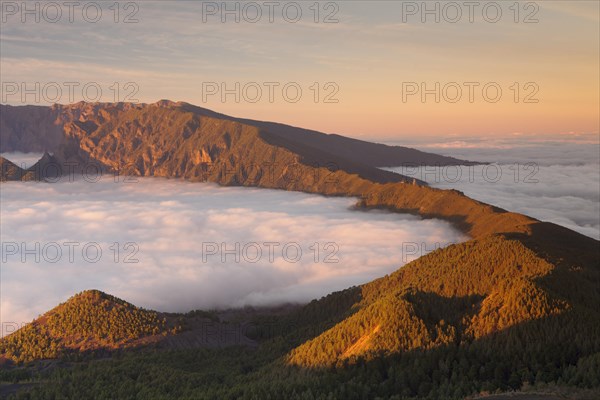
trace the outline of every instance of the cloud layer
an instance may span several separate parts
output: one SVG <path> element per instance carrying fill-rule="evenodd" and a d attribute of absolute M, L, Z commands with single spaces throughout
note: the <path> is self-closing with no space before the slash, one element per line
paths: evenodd
<path fill-rule="evenodd" d="M 512 211 L 522 213 L 541 220 L 556 223 L 596 239 L 600 239 L 600 150 L 598 144 L 583 144 L 558 142 L 544 143 L 531 142 L 526 146 L 521 143 L 506 141 L 490 146 L 489 142 L 471 142 L 467 148 L 440 147 L 426 146 L 425 150 L 465 159 L 476 160 L 494 163 L 488 166 L 438 168 L 434 167 L 415 168 L 408 166 L 390 169 L 426 181 L 435 187 L 456 189 L 475 199 Z"/>
<path fill-rule="evenodd" d="M 27 322 L 78 291 L 95 287 L 144 307 L 166 311 L 185 311 L 197 308 L 218 308 L 306 301 L 386 274 L 435 247 L 464 240 L 463 236 L 444 222 L 378 211 L 368 212 L 349 210 L 356 200 L 260 189 L 219 187 L 215 185 L 151 178 L 139 179 L 133 183 L 114 182 L 113 177 L 103 177 L 98 183 L 90 183 L 80 179 L 74 182 L 44 183 L 3 183 L 1 194 L 3 262 L 1 272 L 1 322 Z M 98 261 L 98 249 L 103 252 Z"/>

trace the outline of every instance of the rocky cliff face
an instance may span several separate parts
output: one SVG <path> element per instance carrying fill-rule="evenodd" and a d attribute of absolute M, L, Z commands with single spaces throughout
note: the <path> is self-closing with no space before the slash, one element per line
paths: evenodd
<path fill-rule="evenodd" d="M 21 151 L 47 151 L 56 153 L 60 159 L 86 163 L 98 155 L 111 159 L 106 168 L 116 167 L 114 156 L 121 157 L 123 151 L 136 153 L 135 160 L 127 156 L 125 169 L 139 175 L 167 175 L 196 178 L 199 173 L 191 171 L 200 164 L 231 163 L 237 160 L 219 156 L 226 150 L 237 152 L 240 135 L 257 135 L 270 145 L 284 148 L 296 154 L 304 164 L 326 168 L 331 171 L 341 169 L 377 182 L 393 182 L 401 180 L 397 175 L 375 169 L 374 167 L 410 164 L 444 165 L 473 164 L 467 161 L 437 155 L 403 147 L 382 145 L 275 123 L 240 119 L 221 114 L 185 103 L 177 103 L 165 100 L 152 104 L 112 103 L 79 103 L 68 105 L 55 105 L 51 107 L 31 106 L 16 107 L 0 105 L 0 152 Z M 164 166 L 157 171 L 155 164 L 159 162 Z M 179 165 L 166 165 L 165 161 L 174 163 Z M 178 151 L 182 146 L 186 151 Z"/>
<path fill-rule="evenodd" d="M 16 107 L 2 106 L 1 120 L 2 151 L 52 151 L 59 161 L 83 168 L 89 163 L 98 163 L 103 168 L 125 174 L 149 176 L 178 177 L 193 180 L 207 180 L 227 184 L 257 184 L 283 188 L 289 185 L 286 181 L 295 180 L 294 175 L 312 174 L 311 169 L 321 170 L 323 175 L 331 175 L 340 169 L 377 182 L 396 182 L 404 180 L 400 176 L 321 150 L 317 142 L 312 146 L 280 136 L 256 126 L 182 103 L 163 101 L 151 105 L 124 103 L 106 104 L 77 103 L 72 105 L 47 107 Z"/>

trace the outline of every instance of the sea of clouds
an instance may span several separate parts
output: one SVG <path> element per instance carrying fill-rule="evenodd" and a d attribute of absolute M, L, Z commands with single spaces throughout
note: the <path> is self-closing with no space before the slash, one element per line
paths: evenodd
<path fill-rule="evenodd" d="M 473 198 L 502 208 L 561 225 L 596 239 L 600 239 L 600 149 L 596 135 L 594 140 L 560 140 L 542 141 L 514 139 L 510 140 L 486 139 L 472 139 L 425 143 L 415 143 L 414 146 L 423 150 L 465 159 L 491 163 L 472 167 L 416 167 L 409 165 L 387 169 L 425 181 L 434 187 L 458 190 Z"/>
<path fill-rule="evenodd" d="M 1 183 L 2 265 L 0 272 L 1 318 L 5 334 L 16 324 L 28 322 L 78 292 L 87 289 L 99 289 L 143 307 L 164 311 L 181 312 L 200 309 L 271 305 L 293 302 L 304 302 L 390 273 L 409 261 L 440 246 L 463 241 L 465 237 L 444 221 L 422 220 L 415 216 L 373 211 L 351 210 L 357 199 L 327 197 L 301 193 L 248 188 L 222 187 L 207 183 L 192 183 L 173 179 L 141 178 L 125 183 L 123 177 L 104 176 L 97 182 L 67 178 L 56 183 L 24 182 Z"/>

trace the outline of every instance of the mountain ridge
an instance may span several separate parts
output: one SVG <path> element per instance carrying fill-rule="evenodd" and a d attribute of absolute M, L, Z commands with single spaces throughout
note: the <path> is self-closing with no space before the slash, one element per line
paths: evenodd
<path fill-rule="evenodd" d="M 46 127 L 39 132 L 62 128 L 64 139 L 54 152 L 54 157 L 66 171 L 72 171 L 74 165 L 80 169 L 93 164 L 99 169 L 114 171 L 122 175 L 173 177 L 197 181 L 208 181 L 226 185 L 254 186 L 339 196 L 354 196 L 362 199 L 358 206 L 370 208 L 385 208 L 448 220 L 473 237 L 489 233 L 510 232 L 530 232 L 530 224 L 536 224 L 537 220 L 503 210 L 469 198 L 458 191 L 447 191 L 426 187 L 422 182 L 333 155 L 305 144 L 252 126 L 243 124 L 232 118 L 218 119 L 222 114 L 183 103 L 163 101 L 148 105 L 125 103 L 81 103 L 35 110 L 52 114 L 51 127 Z M 9 112 L 18 107 L 1 106 L 3 111 L 0 116 L 0 135 L 11 138 L 17 134 L 6 126 L 18 127 L 28 123 L 22 120 L 31 105 L 11 116 Z"/>
<path fill-rule="evenodd" d="M 264 317 L 281 328 L 275 334 L 258 330 L 259 350 L 258 362 L 237 353 L 215 353 L 214 362 L 239 361 L 239 357 L 251 365 L 226 376 L 234 385 L 211 386 L 209 374 L 197 388 L 171 387 L 164 380 L 150 386 L 159 392 L 164 385 L 186 397 L 256 398 L 256 393 L 269 397 L 299 398 L 306 384 L 342 399 L 361 391 L 367 398 L 399 396 L 406 398 L 455 398 L 486 390 L 515 390 L 530 383 L 567 382 L 584 387 L 600 387 L 593 380 L 593 367 L 600 364 L 600 242 L 557 225 L 476 201 L 457 191 L 435 189 L 404 178 L 377 172 L 374 168 L 328 152 L 236 120 L 203 115 L 180 103 L 164 102 L 143 108 L 121 103 L 108 106 L 77 104 L 65 110 L 57 106 L 53 115 L 67 138 L 54 152 L 57 162 L 94 162 L 104 168 L 130 175 L 180 177 L 194 181 L 206 180 L 226 185 L 244 185 L 359 198 L 356 209 L 380 208 L 450 221 L 471 239 L 432 252 L 408 264 L 388 276 L 325 297 L 280 317 Z M 0 159 L 7 168 L 7 177 L 18 175 L 15 164 Z M 72 389 L 75 397 L 89 396 L 85 385 Z M 327 158 L 335 159 L 337 168 L 327 168 Z M 73 372 L 77 377 L 90 378 L 90 372 Z M 18 335 L 1 339 L 3 346 Z M 60 374 L 53 387 L 60 388 Z M 15 334 L 27 336 L 22 329 Z"/>
<path fill-rule="evenodd" d="M 184 102 L 176 102 L 168 100 L 161 100 L 154 103 L 91 103 L 81 102 L 64 105 L 56 104 L 52 106 L 13 106 L 0 104 L 0 110 L 8 114 L 15 113 L 17 119 L 23 119 L 22 114 L 31 114 L 35 116 L 34 120 L 38 121 L 44 118 L 52 120 L 55 127 L 46 127 L 43 134 L 34 134 L 30 128 L 25 124 L 15 121 L 15 117 L 9 115 L 4 119 L 0 118 L 0 130 L 5 132 L 3 137 L 4 147 L 1 151 L 56 151 L 60 142 L 60 125 L 65 122 L 60 115 L 62 110 L 82 108 L 91 105 L 106 107 L 110 105 L 115 105 L 123 110 L 140 107 L 179 108 L 185 111 L 212 118 L 230 120 L 257 127 L 263 130 L 289 140 L 294 140 L 338 157 L 352 160 L 358 152 L 362 155 L 361 162 L 372 167 L 382 167 L 399 166 L 403 163 L 413 165 L 473 165 L 481 163 L 428 153 L 402 146 L 390 146 L 347 137 L 337 134 L 328 134 L 317 131 L 275 122 L 263 121 L 234 117 Z M 6 133 L 16 126 L 21 130 L 26 132 L 25 138 L 19 137 L 12 132 Z"/>

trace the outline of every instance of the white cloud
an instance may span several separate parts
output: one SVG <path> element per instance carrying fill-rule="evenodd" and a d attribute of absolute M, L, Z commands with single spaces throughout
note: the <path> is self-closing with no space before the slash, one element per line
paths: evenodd
<path fill-rule="evenodd" d="M 598 144 L 586 144 L 558 142 L 538 143 L 527 141 L 528 145 L 512 141 L 496 141 L 495 147 L 485 141 L 474 140 L 467 146 L 462 148 L 444 147 L 427 147 L 428 151 L 436 150 L 440 153 L 460 158 L 495 163 L 489 166 L 461 167 L 433 167 L 417 168 L 410 166 L 394 168 L 390 170 L 430 182 L 432 186 L 446 189 L 453 188 L 461 191 L 470 197 L 512 211 L 522 213 L 541 220 L 555 223 L 600 240 L 600 156 Z"/>
<path fill-rule="evenodd" d="M 186 311 L 196 308 L 231 307 L 305 301 L 385 275 L 422 253 L 403 243 L 416 243 L 425 253 L 437 245 L 461 241 L 465 238 L 444 222 L 378 211 L 366 212 L 349 210 L 356 200 L 348 198 L 333 198 L 299 193 L 247 188 L 227 188 L 209 184 L 160 179 L 140 179 L 134 183 L 114 183 L 113 177 L 106 177 L 94 184 L 82 181 L 52 183 L 2 183 L 2 225 L 1 238 L 7 262 L 3 263 L 1 273 L 2 321 L 28 321 L 79 291 L 95 287 L 144 307 L 166 311 Z M 230 253 L 223 263 L 219 254 L 207 256 L 207 262 L 203 262 L 202 242 L 226 243 L 227 249 L 248 245 L 238 264 Z M 95 263 L 85 260 L 81 252 L 83 244 L 96 242 L 102 251 L 101 260 Z M 281 256 L 285 243 L 297 243 L 303 252 L 300 260 L 294 264 Z M 20 258 L 25 242 L 31 250 L 36 242 L 47 247 L 38 264 L 30 254 L 23 263 Z M 122 259 L 135 249 L 123 249 L 127 242 L 135 242 L 140 249 L 135 256 L 140 263 L 124 263 Z M 74 252 L 74 263 L 69 262 L 68 247 L 61 244 L 71 241 L 82 243 Z M 64 253 L 57 263 L 49 263 L 55 252 L 51 242 L 56 242 Z M 279 242 L 272 263 L 265 242 Z M 14 241 L 19 247 L 17 255 L 8 255 L 6 245 Z M 263 253 L 257 263 L 248 262 L 257 255 L 253 242 L 257 243 Z M 119 262 L 114 261 L 114 242 L 119 246 Z M 288 247 L 288 258 L 295 258 L 295 244 Z M 339 259 L 338 263 L 323 262 L 327 255 Z M 318 243 L 319 251 L 316 260 L 313 243 Z M 90 247 L 88 256 L 95 257 L 94 247 Z M 325 248 L 326 243 L 336 243 Z"/>

